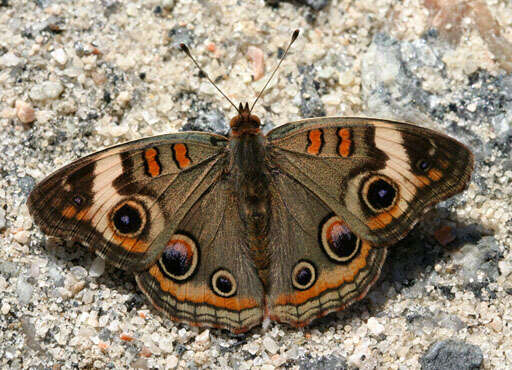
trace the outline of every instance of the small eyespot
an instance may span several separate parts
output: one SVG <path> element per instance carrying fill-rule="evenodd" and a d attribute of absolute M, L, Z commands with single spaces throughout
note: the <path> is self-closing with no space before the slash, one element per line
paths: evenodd
<path fill-rule="evenodd" d="M 346 263 L 351 261 L 359 252 L 361 244 L 361 239 L 354 234 L 340 217 L 336 216 L 331 216 L 320 225 L 320 239 L 323 250 L 329 258 L 336 263 Z"/>
<path fill-rule="evenodd" d="M 174 234 L 167 244 L 158 262 L 158 265 L 160 269 L 166 276 L 175 281 L 182 282 L 191 277 L 197 270 L 199 258 L 199 250 L 196 243 L 188 236 L 181 234 Z"/>
<path fill-rule="evenodd" d="M 75 195 L 72 200 L 74 204 L 75 205 L 79 207 L 82 206 L 85 201 L 85 199 L 80 195 Z"/>
<path fill-rule="evenodd" d="M 228 271 L 224 269 L 219 269 L 212 275 L 211 280 L 211 287 L 215 294 L 222 297 L 227 298 L 231 297 L 235 295 L 237 290 L 237 283 L 233 275 Z"/>
<path fill-rule="evenodd" d="M 427 172 L 432 166 L 432 164 L 430 160 L 426 159 L 421 159 L 417 161 L 416 166 L 417 169 L 422 172 Z"/>
<path fill-rule="evenodd" d="M 116 206 L 111 214 L 111 225 L 113 225 L 115 232 L 124 236 L 132 236 L 136 235 L 142 231 L 146 222 L 146 212 L 143 206 L 139 203 L 133 200 L 128 200 L 120 203 Z"/>
<path fill-rule="evenodd" d="M 292 281 L 293 287 L 299 290 L 305 290 L 310 288 L 315 282 L 317 277 L 315 268 L 313 264 L 304 260 L 300 260 L 295 266 L 292 271 Z"/>
<path fill-rule="evenodd" d="M 398 193 L 396 185 L 387 177 L 380 175 L 374 175 L 365 182 L 362 188 L 362 195 L 367 206 L 374 212 L 380 212 L 388 210 L 394 206 L 398 197 Z"/>

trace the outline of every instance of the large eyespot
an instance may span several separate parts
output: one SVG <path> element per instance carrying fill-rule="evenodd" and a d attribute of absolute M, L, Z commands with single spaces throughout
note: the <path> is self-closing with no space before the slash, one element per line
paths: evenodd
<path fill-rule="evenodd" d="M 374 212 L 379 213 L 391 209 L 395 204 L 398 197 L 398 190 L 394 182 L 393 182 L 388 178 L 382 175 L 374 175 L 364 182 L 362 189 L 362 196 L 367 206 Z"/>
<path fill-rule="evenodd" d="M 340 217 L 333 215 L 335 216 L 330 216 L 320 224 L 320 241 L 324 252 L 325 252 L 329 259 L 336 263 L 346 263 L 351 261 L 359 252 L 361 245 L 361 239 L 354 234 Z"/>
<path fill-rule="evenodd" d="M 310 288 L 315 282 L 317 277 L 316 270 L 313 264 L 304 260 L 300 260 L 294 267 L 292 271 L 292 277 L 291 275 L 293 287 L 299 290 L 305 290 Z"/>
<path fill-rule="evenodd" d="M 113 225 L 115 232 L 124 236 L 134 236 L 140 233 L 144 228 L 146 221 L 146 212 L 143 206 L 139 202 L 132 200 L 127 200 L 120 203 L 116 206 L 111 214 L 111 225 Z"/>
<path fill-rule="evenodd" d="M 166 246 L 158 262 L 160 270 L 168 277 L 177 282 L 183 282 L 192 276 L 198 267 L 199 255 L 199 250 L 196 243 L 188 236 L 181 234 L 174 234 Z"/>
<path fill-rule="evenodd" d="M 228 298 L 236 294 L 237 288 L 237 283 L 233 275 L 228 271 L 224 269 L 219 269 L 212 275 L 211 280 L 211 288 L 216 295 L 226 298 Z"/>

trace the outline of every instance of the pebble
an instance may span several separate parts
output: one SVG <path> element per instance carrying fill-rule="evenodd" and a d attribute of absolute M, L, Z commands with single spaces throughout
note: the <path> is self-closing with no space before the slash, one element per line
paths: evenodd
<path fill-rule="evenodd" d="M 27 304 L 30 302 L 33 292 L 34 288 L 31 284 L 27 282 L 26 278 L 23 276 L 19 276 L 17 280 L 16 290 L 18 298 L 18 301 L 23 305 Z"/>
<path fill-rule="evenodd" d="M 88 272 L 84 267 L 80 266 L 74 266 L 70 268 L 70 271 L 73 277 L 78 281 L 84 280 L 87 278 L 88 274 Z"/>
<path fill-rule="evenodd" d="M 82 302 L 85 304 L 91 304 L 94 300 L 95 293 L 91 290 L 86 290 L 83 295 L 82 298 Z"/>
<path fill-rule="evenodd" d="M 436 342 L 431 345 L 424 356 L 419 360 L 423 370 L 452 369 L 478 369 L 481 367 L 483 360 L 483 355 L 481 349 L 475 345 L 468 344 L 462 341 L 446 340 L 444 341 Z"/>
<path fill-rule="evenodd" d="M 89 275 L 91 278 L 95 278 L 99 277 L 104 273 L 105 269 L 105 260 L 99 256 L 97 256 L 92 263 L 89 269 Z"/>
<path fill-rule="evenodd" d="M 264 76 L 265 72 L 264 53 L 260 48 L 253 46 L 248 46 L 247 56 L 251 61 L 252 68 L 253 72 L 253 78 L 255 82 L 260 79 Z"/>
<path fill-rule="evenodd" d="M 385 331 L 385 327 L 381 324 L 380 324 L 376 318 L 372 317 L 368 319 L 367 324 L 368 328 L 370 331 L 374 336 L 378 336 L 384 332 Z"/>
<path fill-rule="evenodd" d="M 270 353 L 271 354 L 276 354 L 279 350 L 279 346 L 272 338 L 267 336 L 263 340 L 263 345 L 266 351 Z"/>
<path fill-rule="evenodd" d="M 244 346 L 244 349 L 248 351 L 251 355 L 256 355 L 260 350 L 260 345 L 256 342 L 252 342 Z"/>
<path fill-rule="evenodd" d="M 29 93 L 30 98 L 37 101 L 43 101 L 58 98 L 64 89 L 63 85 L 59 82 L 47 81 L 40 84 L 33 86 Z"/>
<path fill-rule="evenodd" d="M 55 50 L 51 53 L 51 55 L 55 60 L 58 64 L 63 65 L 67 64 L 68 58 L 66 51 L 62 48 L 60 48 Z"/>
<path fill-rule="evenodd" d="M 1 307 L 0 310 L 0 311 L 3 315 L 7 315 L 9 312 L 11 308 L 11 307 L 8 303 L 4 302 Z"/>
<path fill-rule="evenodd" d="M 179 362 L 178 356 L 172 355 L 168 357 L 167 358 L 166 363 L 166 367 L 170 369 L 173 369 L 177 367 Z"/>
<path fill-rule="evenodd" d="M 22 230 L 14 234 L 14 240 L 18 242 L 19 244 L 23 245 L 27 245 L 29 240 L 29 232 L 25 230 Z"/>
<path fill-rule="evenodd" d="M 31 104 L 21 100 L 17 100 L 15 104 L 16 115 L 21 122 L 25 124 L 26 124 L 30 123 L 34 121 L 36 117 L 35 115 L 35 111 Z"/>
<path fill-rule="evenodd" d="M 206 346 L 207 345 L 210 343 L 210 332 L 207 328 L 207 330 L 205 330 L 198 335 L 196 336 L 195 341 L 198 344 L 202 346 Z"/>
<path fill-rule="evenodd" d="M 23 62 L 23 59 L 16 56 L 14 53 L 8 52 L 1 56 L 0 57 L 0 66 L 3 67 L 14 67 Z"/>

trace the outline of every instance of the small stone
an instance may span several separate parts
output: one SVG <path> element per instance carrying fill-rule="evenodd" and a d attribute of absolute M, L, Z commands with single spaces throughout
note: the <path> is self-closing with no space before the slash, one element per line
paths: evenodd
<path fill-rule="evenodd" d="M 13 53 L 10 53 L 10 52 L 0 56 L 0 66 L 3 67 L 13 67 L 23 62 L 23 59 L 22 59 L 18 57 Z"/>
<path fill-rule="evenodd" d="M 195 341 L 198 344 L 204 346 L 208 345 L 210 342 L 210 333 L 208 329 L 206 330 L 203 331 L 203 332 L 196 336 Z"/>
<path fill-rule="evenodd" d="M 29 235 L 28 231 L 23 230 L 21 231 L 20 231 L 15 234 L 14 235 L 14 240 L 18 242 L 19 244 L 23 245 L 27 245 L 27 244 L 29 240 Z"/>
<path fill-rule="evenodd" d="M 91 278 L 95 278 L 99 277 L 104 273 L 105 269 L 105 261 L 102 257 L 97 256 L 92 263 L 89 269 L 89 275 Z"/>
<path fill-rule="evenodd" d="M 74 296 L 84 289 L 86 284 L 85 283 L 84 281 L 80 281 L 72 285 L 70 290 L 72 295 L 73 296 Z"/>
<path fill-rule="evenodd" d="M 511 261 L 503 260 L 497 263 L 501 274 L 502 275 L 505 277 L 507 277 L 512 274 L 512 263 Z"/>
<path fill-rule="evenodd" d="M 163 0 L 162 3 L 162 7 L 167 10 L 169 11 L 173 9 L 176 3 L 176 0 Z"/>
<path fill-rule="evenodd" d="M 172 355 L 167 358 L 166 367 L 170 369 L 173 369 L 177 367 L 179 360 L 177 356 L 173 355 Z"/>
<path fill-rule="evenodd" d="M 130 342 L 134 340 L 134 338 L 131 334 L 125 333 L 123 333 L 120 335 L 120 339 L 124 341 Z"/>
<path fill-rule="evenodd" d="M 38 85 L 33 86 L 29 93 L 30 98 L 34 100 L 41 101 L 58 98 L 64 89 L 63 85 L 59 82 L 50 81 L 46 81 Z"/>
<path fill-rule="evenodd" d="M 94 292 L 90 290 L 86 290 L 88 291 L 85 291 L 82 297 L 82 302 L 85 304 L 91 304 L 94 300 Z"/>
<path fill-rule="evenodd" d="M 30 103 L 25 102 L 21 100 L 17 100 L 15 104 L 16 115 L 21 122 L 25 124 L 32 123 L 35 119 L 35 113 L 34 109 Z"/>
<path fill-rule="evenodd" d="M 51 54 L 51 55 L 56 61 L 58 63 L 61 65 L 65 65 L 67 63 L 68 57 L 64 49 L 62 48 L 61 48 L 54 50 Z"/>
<path fill-rule="evenodd" d="M 266 351 L 270 353 L 271 354 L 275 354 L 279 351 L 279 347 L 277 343 L 270 337 L 265 337 L 263 340 L 263 345 Z"/>
<path fill-rule="evenodd" d="M 87 271 L 84 267 L 80 266 L 74 266 L 70 268 L 70 271 L 74 278 L 78 281 L 84 280 L 88 276 L 88 272 Z"/>
<path fill-rule="evenodd" d="M 252 342 L 243 347 L 245 348 L 243 349 L 247 350 L 251 355 L 256 355 L 260 350 L 260 346 L 256 342 Z"/>
<path fill-rule="evenodd" d="M 468 344 L 462 341 L 446 340 L 444 341 L 436 342 L 431 345 L 424 356 L 419 361 L 423 370 L 448 369 L 446 370 L 465 369 L 478 369 L 481 367 L 483 360 L 483 355 L 481 349 L 475 345 Z"/>
<path fill-rule="evenodd" d="M 7 315 L 9 312 L 11 307 L 10 306 L 8 303 L 4 302 L 1 307 L 0 311 L 3 315 Z"/>
<path fill-rule="evenodd" d="M 340 357 L 333 355 L 326 355 L 328 356 L 323 356 L 315 358 L 303 358 L 298 361 L 299 369 L 302 370 L 310 369 L 323 370 L 338 369 L 340 370 L 348 368 L 346 358 Z"/>
<path fill-rule="evenodd" d="M 380 324 L 376 318 L 372 317 L 368 319 L 367 324 L 368 328 L 370 331 L 374 336 L 378 336 L 384 332 L 385 328 L 382 324 Z"/>
<path fill-rule="evenodd" d="M 249 46 L 246 56 L 251 60 L 251 62 L 253 73 L 253 78 L 255 82 L 260 79 L 264 76 L 265 72 L 264 54 L 261 49 L 254 46 Z"/>
<path fill-rule="evenodd" d="M 29 283 L 28 282 L 25 277 L 21 276 L 19 276 L 17 280 L 16 290 L 19 302 L 24 305 L 29 303 L 31 299 L 33 292 L 33 286 Z"/>
<path fill-rule="evenodd" d="M 152 353 L 150 349 L 148 347 L 144 346 L 143 346 L 139 354 L 141 357 L 145 357 L 147 358 L 151 357 Z"/>
<path fill-rule="evenodd" d="M 126 107 L 132 98 L 132 94 L 128 91 L 121 91 L 118 96 L 116 100 L 117 103 L 122 107 Z"/>
<path fill-rule="evenodd" d="M 206 364 L 209 358 L 207 353 L 205 352 L 196 352 L 194 355 L 194 362 L 198 365 L 202 365 Z"/>

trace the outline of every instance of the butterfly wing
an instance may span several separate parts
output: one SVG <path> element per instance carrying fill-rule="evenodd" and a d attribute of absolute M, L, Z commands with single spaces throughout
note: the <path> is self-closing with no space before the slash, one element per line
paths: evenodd
<path fill-rule="evenodd" d="M 173 320 L 185 322 L 195 326 L 209 326 L 228 329 L 236 333 L 244 332 L 261 322 L 263 314 L 263 288 L 254 265 L 249 255 L 249 248 L 245 230 L 238 212 L 237 197 L 230 189 L 227 179 L 221 179 L 209 188 L 191 209 L 181 223 L 160 257 L 148 270 L 135 274 L 140 288 L 148 297 L 155 307 L 167 314 Z"/>
<path fill-rule="evenodd" d="M 30 194 L 28 201 L 29 210 L 35 222 L 46 234 L 78 241 L 88 245 L 109 262 L 120 268 L 130 271 L 141 270 L 153 263 L 159 256 L 185 214 L 200 197 L 220 176 L 226 156 L 225 149 L 228 142 L 225 137 L 204 133 L 179 133 L 138 140 L 109 148 L 80 159 L 60 169 L 39 183 Z"/>
<path fill-rule="evenodd" d="M 408 124 L 382 120 L 359 118 L 331 118 L 310 119 L 284 125 L 273 130 L 267 136 L 270 164 L 304 186 L 343 219 L 355 234 L 376 246 L 386 246 L 396 243 L 413 227 L 419 218 L 430 206 L 463 190 L 469 182 L 473 166 L 473 155 L 464 145 L 449 137 L 431 130 Z"/>
<path fill-rule="evenodd" d="M 364 297 L 379 275 L 386 256 L 387 248 L 374 248 L 370 242 L 359 238 L 353 234 L 343 219 L 308 189 L 286 174 L 274 172 L 271 179 L 272 213 L 269 243 L 271 254 L 270 275 L 267 301 L 269 314 L 271 319 L 297 326 L 307 325 L 310 321 L 334 311 L 341 310 Z"/>

